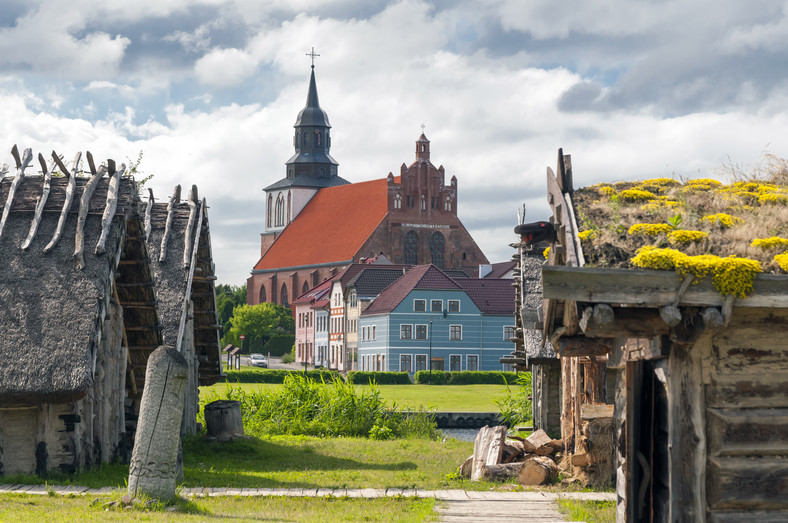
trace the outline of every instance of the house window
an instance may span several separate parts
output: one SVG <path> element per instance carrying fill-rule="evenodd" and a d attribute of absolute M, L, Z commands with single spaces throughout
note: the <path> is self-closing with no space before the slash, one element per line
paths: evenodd
<path fill-rule="evenodd" d="M 462 370 L 461 360 L 461 356 L 459 355 L 451 355 L 450 358 L 450 371 L 453 372 L 457 372 Z"/>
<path fill-rule="evenodd" d="M 420 299 L 416 299 L 418 300 L 414 300 L 414 311 L 418 312 L 422 312 L 426 311 L 426 300 Z"/>
<path fill-rule="evenodd" d="M 444 254 L 445 240 L 443 235 L 439 232 L 435 232 L 430 239 L 429 245 L 431 257 L 431 263 L 437 267 L 443 269 L 444 265 Z"/>
<path fill-rule="evenodd" d="M 371 338 L 372 340 L 376 340 L 376 326 L 373 325 L 372 327 L 372 331 Z"/>
<path fill-rule="evenodd" d="M 422 371 L 427 370 L 427 356 L 425 355 L 416 355 L 415 360 L 415 371 Z"/>
<path fill-rule="evenodd" d="M 418 265 L 418 235 L 413 231 L 409 231 L 405 238 L 403 262 L 407 265 Z"/>
<path fill-rule="evenodd" d="M 352 307 L 356 307 L 357 305 L 357 295 L 355 291 L 352 291 L 350 295 L 350 306 Z"/>
<path fill-rule="evenodd" d="M 462 325 L 451 325 L 450 328 L 450 340 L 462 340 Z"/>
<path fill-rule="evenodd" d="M 427 338 L 427 325 L 416 325 L 416 334 L 415 338 L 417 339 L 426 340 Z"/>
<path fill-rule="evenodd" d="M 308 293 L 309 287 L 307 282 L 304 282 L 302 289 L 302 294 Z"/>
<path fill-rule="evenodd" d="M 479 370 L 478 367 L 478 356 L 476 355 L 468 355 L 466 359 L 466 370 L 471 371 L 475 371 Z"/>
<path fill-rule="evenodd" d="M 411 339 L 412 337 L 412 325 L 403 325 L 405 324 L 401 325 L 401 331 L 400 335 L 401 339 Z"/>
<path fill-rule="evenodd" d="M 504 326 L 504 333 L 503 337 L 504 341 L 511 341 L 511 339 L 515 337 L 515 327 L 513 326 Z"/>
<path fill-rule="evenodd" d="M 400 372 L 411 372 L 412 370 L 411 365 L 412 367 L 412 355 L 408 354 L 401 354 L 400 357 Z"/>
<path fill-rule="evenodd" d="M 402 205 L 402 199 L 400 194 L 396 193 L 394 197 L 394 208 L 397 209 L 401 209 Z"/>
<path fill-rule="evenodd" d="M 431 312 L 442 312 L 443 308 L 443 304 L 442 300 L 431 300 Z"/>
<path fill-rule="evenodd" d="M 460 301 L 458 300 L 448 300 L 448 307 L 447 305 L 448 312 L 459 312 L 460 310 Z"/>

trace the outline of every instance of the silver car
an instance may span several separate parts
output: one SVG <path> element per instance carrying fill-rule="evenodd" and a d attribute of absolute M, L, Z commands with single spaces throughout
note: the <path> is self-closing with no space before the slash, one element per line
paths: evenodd
<path fill-rule="evenodd" d="M 265 368 L 269 367 L 266 357 L 261 354 L 251 354 L 249 357 L 249 365 Z"/>

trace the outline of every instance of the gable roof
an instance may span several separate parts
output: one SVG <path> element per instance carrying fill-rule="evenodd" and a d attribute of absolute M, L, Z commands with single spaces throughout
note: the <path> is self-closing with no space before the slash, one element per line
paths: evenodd
<path fill-rule="evenodd" d="M 489 273 L 484 276 L 485 279 L 499 279 L 503 278 L 511 273 L 515 268 L 517 264 L 513 261 L 507 261 L 505 262 L 494 263 L 490 265 L 491 269 Z"/>
<path fill-rule="evenodd" d="M 331 277 L 325 280 L 305 293 L 301 295 L 291 302 L 291 305 L 309 303 L 313 303 L 315 300 L 319 300 L 329 292 L 333 281 L 338 275 L 332 275 Z"/>
<path fill-rule="evenodd" d="M 376 300 L 366 309 L 362 315 L 378 314 L 390 312 L 398 306 L 413 289 L 429 289 L 442 290 L 451 289 L 462 290 L 458 283 L 449 277 L 435 266 L 430 264 L 418 266 L 413 268 L 382 291 Z"/>
<path fill-rule="evenodd" d="M 375 229 L 386 216 L 388 211 L 387 179 L 382 179 L 325 188 L 318 191 L 296 217 L 284 230 L 255 266 L 252 272 L 282 268 L 348 262 L 354 257 Z"/>
<path fill-rule="evenodd" d="M 514 279 L 489 279 L 463 278 L 456 281 L 466 292 L 470 298 L 483 314 L 506 315 L 513 316 L 515 311 L 515 290 L 513 286 Z"/>
<path fill-rule="evenodd" d="M 155 308 L 130 308 L 129 303 L 147 303 L 153 301 L 152 277 L 144 237 L 139 202 L 134 179 L 117 176 L 117 204 L 114 210 L 108 200 L 110 180 L 102 175 L 76 177 L 51 178 L 48 199 L 43 200 L 45 181 L 44 176 L 24 176 L 16 189 L 0 239 L 0 320 L 0 400 L 5 405 L 74 401 L 84 396 L 94 383 L 96 341 L 102 339 L 105 318 L 113 305 L 113 292 L 123 308 L 123 318 L 128 336 L 128 346 L 155 349 L 161 342 L 159 318 Z M 96 189 L 86 203 L 83 234 L 82 268 L 74 258 L 75 248 L 79 246 L 78 219 L 82 197 L 91 179 Z M 53 238 L 66 198 L 66 191 L 72 178 L 74 198 L 66 211 L 62 236 L 46 254 L 43 250 Z M 21 249 L 31 227 L 33 212 L 40 200 L 43 204 L 40 223 L 27 249 Z M 5 205 L 11 192 L 12 180 L 8 177 L 0 180 L 0 202 Z M 107 237 L 103 251 L 97 247 L 105 225 Z M 144 375 L 135 374 L 133 364 L 127 370 L 144 385 Z M 104 213 L 110 218 L 103 224 Z"/>
<path fill-rule="evenodd" d="M 407 267 L 397 268 L 390 265 L 373 267 L 366 267 L 358 274 L 353 279 L 348 282 L 348 286 L 354 287 L 360 299 L 377 297 L 383 290 L 405 274 Z"/>

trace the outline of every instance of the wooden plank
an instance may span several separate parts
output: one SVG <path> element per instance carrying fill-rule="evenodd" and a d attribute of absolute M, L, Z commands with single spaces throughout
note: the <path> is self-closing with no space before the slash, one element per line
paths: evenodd
<path fill-rule="evenodd" d="M 581 419 L 586 420 L 600 418 L 612 418 L 614 413 L 614 405 L 610 404 L 593 404 L 588 403 L 581 405 Z"/>
<path fill-rule="evenodd" d="M 502 426 L 489 427 L 485 426 L 478 432 L 474 442 L 473 462 L 471 472 L 471 481 L 477 481 L 482 478 L 483 470 L 486 465 L 494 465 L 500 463 L 502 450 L 506 435 L 506 427 Z"/>
<path fill-rule="evenodd" d="M 760 456 L 777 455 L 788 456 L 788 408 L 776 409 L 723 409 L 707 408 L 708 438 L 708 449 L 710 455 L 719 456 L 733 456 L 756 455 Z"/>
<path fill-rule="evenodd" d="M 715 375 L 711 377 L 711 382 L 706 388 L 706 401 L 709 407 L 720 408 L 788 408 L 788 372 L 782 371 L 763 372 L 756 369 L 754 372 L 742 372 L 731 375 Z"/>
<path fill-rule="evenodd" d="M 189 209 L 189 215 L 188 220 L 184 234 L 184 247 L 182 265 L 184 269 L 188 268 L 191 261 L 191 257 L 192 245 L 196 242 L 192 237 L 194 222 L 197 211 L 198 204 L 197 199 L 197 189 L 196 185 L 192 185 L 188 195 L 187 202 Z"/>
<path fill-rule="evenodd" d="M 558 341 L 558 351 L 561 358 L 569 357 L 588 356 L 601 356 L 606 354 L 610 351 L 611 339 L 588 338 L 583 336 L 562 336 Z"/>
<path fill-rule="evenodd" d="M 576 301 L 581 302 L 626 304 L 644 307 L 659 307 L 674 303 L 679 295 L 682 281 L 673 271 L 665 271 L 630 269 L 585 268 L 544 265 L 542 269 L 544 298 Z M 736 298 L 733 302 L 733 307 L 788 308 L 788 276 L 775 274 L 758 274 L 755 279 L 753 293 L 745 299 Z M 709 279 L 705 278 L 688 289 L 679 299 L 678 306 L 710 306 L 721 307 L 724 303 L 724 299 L 714 287 Z"/>
<path fill-rule="evenodd" d="M 713 523 L 785 523 L 788 519 L 788 510 L 775 510 L 763 511 L 760 510 L 756 511 L 709 511 L 709 521 Z"/>
<path fill-rule="evenodd" d="M 163 234 L 160 246 L 160 251 L 159 262 L 166 262 L 166 257 L 169 238 L 171 233 L 175 207 L 180 202 L 181 190 L 181 185 L 176 185 L 167 207 L 167 215 L 165 223 L 165 230 Z"/>
<path fill-rule="evenodd" d="M 778 509 L 783 510 L 788 509 L 788 493 L 785 488 L 788 475 L 788 459 L 775 457 L 762 458 L 742 457 L 709 458 L 708 489 L 709 508 L 713 510 L 726 509 Z"/>
<path fill-rule="evenodd" d="M 610 323 L 598 324 L 591 321 L 586 324 L 585 335 L 589 337 L 602 338 L 651 338 L 668 334 L 671 328 L 662 320 L 657 309 L 635 308 L 616 308 L 615 317 Z"/>

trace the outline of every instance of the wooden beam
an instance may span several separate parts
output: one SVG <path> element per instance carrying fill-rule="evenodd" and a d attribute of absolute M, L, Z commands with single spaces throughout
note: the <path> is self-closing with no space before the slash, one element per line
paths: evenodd
<path fill-rule="evenodd" d="M 90 205 L 90 201 L 94 191 L 107 169 L 101 165 L 98 171 L 94 171 L 92 176 L 88 182 L 83 188 L 77 221 L 75 239 L 75 247 L 73 255 L 77 263 L 77 267 L 81 270 L 85 267 L 84 256 L 84 229 Z M 93 165 L 91 152 L 87 152 L 88 162 Z"/>
<path fill-rule="evenodd" d="M 17 167 L 17 173 L 11 184 L 0 220 L 0 236 L 1 236 L 11 209 L 17 188 L 23 183 L 25 175 L 23 171 L 28 167 L 32 160 L 32 149 L 28 148 L 24 150 L 22 158 L 20 159 L 17 147 L 15 144 L 12 149 L 12 153 L 16 161 Z"/>
<path fill-rule="evenodd" d="M 36 235 L 42 217 L 43 211 L 49 196 L 51 180 L 51 172 L 54 167 L 54 160 L 48 168 L 43 156 L 40 152 L 38 157 L 43 173 L 43 181 L 42 194 L 38 199 L 34 213 L 34 217 L 29 230 L 28 235 L 21 247 L 22 250 L 27 250 Z"/>
<path fill-rule="evenodd" d="M 614 404 L 595 404 L 587 403 L 582 405 L 581 406 L 581 419 L 587 420 L 601 418 L 612 418 L 614 411 Z"/>
<path fill-rule="evenodd" d="M 653 309 L 625 308 L 617 308 L 615 312 L 615 318 L 611 322 L 601 325 L 597 325 L 590 321 L 586 326 L 585 335 L 590 337 L 601 338 L 650 338 L 670 333 L 670 328 L 661 318 L 657 310 Z"/>
<path fill-rule="evenodd" d="M 558 341 L 558 345 L 557 352 L 559 352 L 561 358 L 567 357 L 590 356 L 599 356 L 606 355 L 610 350 L 612 339 L 604 339 L 590 338 L 583 336 L 563 336 Z"/>
<path fill-rule="evenodd" d="M 166 262 L 167 247 L 168 241 L 171 233 L 173 217 L 174 217 L 175 206 L 180 202 L 181 190 L 181 185 L 176 185 L 167 207 L 167 216 L 165 224 L 165 230 L 161 240 L 160 249 L 159 262 Z"/>
<path fill-rule="evenodd" d="M 82 152 L 76 153 L 73 163 L 70 176 L 62 163 L 59 159 L 54 150 L 51 155 L 65 175 L 70 177 L 67 184 L 64 202 L 56 229 L 49 243 L 44 247 L 43 252 L 47 253 L 57 244 L 62 234 L 66 219 L 72 203 L 76 184 L 76 175 L 81 158 Z"/>
<path fill-rule="evenodd" d="M 660 307 L 672 304 L 679 306 L 721 307 L 725 301 L 707 277 L 691 286 L 679 297 L 682 282 L 674 272 L 652 270 L 554 266 L 542 266 L 543 298 L 594 303 L 625 304 L 640 307 Z M 788 308 L 788 276 L 775 274 L 758 274 L 755 279 L 753 293 L 745 299 L 737 298 L 732 300 L 732 307 Z"/>
<path fill-rule="evenodd" d="M 106 249 L 106 242 L 117 207 L 118 199 L 118 189 L 122 175 L 125 173 L 126 165 L 122 163 L 119 170 L 115 171 L 115 164 L 113 160 L 108 160 L 109 171 L 111 176 L 108 187 L 105 208 L 102 217 L 102 229 L 100 237 L 95 248 L 95 254 L 99 255 L 104 253 Z"/>

